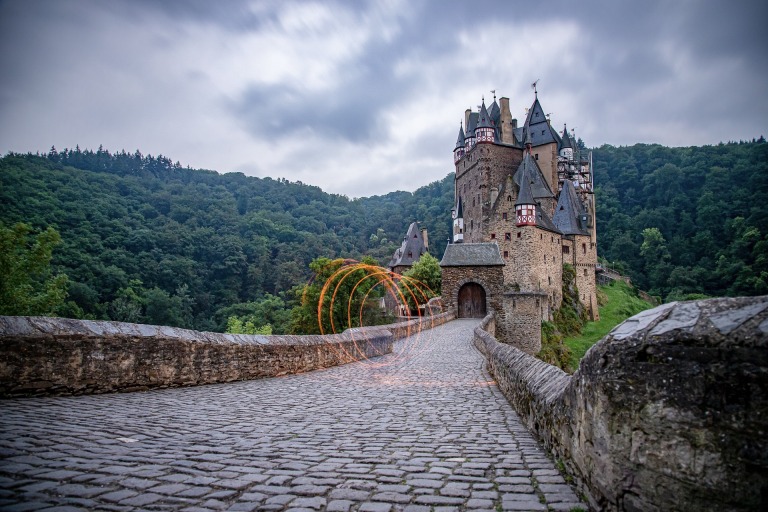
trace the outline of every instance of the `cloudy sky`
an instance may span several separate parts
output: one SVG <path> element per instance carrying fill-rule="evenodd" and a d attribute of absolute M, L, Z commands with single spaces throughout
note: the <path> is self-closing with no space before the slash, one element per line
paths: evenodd
<path fill-rule="evenodd" d="M 163 154 L 187 166 L 301 181 L 352 197 L 414 189 L 443 177 L 452 170 L 452 151 L 464 110 L 492 100 L 491 90 L 510 98 L 513 116 L 522 120 L 533 99 L 530 83 L 538 79 L 539 99 L 557 128 L 566 123 L 590 146 L 659 142 L 671 146 L 701 145 L 768 135 L 768 1 L 516 1 L 394 0 L 390 1 L 112 0 L 0 0 L 0 151 L 32 152 L 71 147 Z"/>

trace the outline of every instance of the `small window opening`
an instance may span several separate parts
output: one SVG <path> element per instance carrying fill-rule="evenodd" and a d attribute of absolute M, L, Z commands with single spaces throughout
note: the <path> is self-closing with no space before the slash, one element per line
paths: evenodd
<path fill-rule="evenodd" d="M 505 241 L 511 241 L 511 233 L 505 233 Z"/>

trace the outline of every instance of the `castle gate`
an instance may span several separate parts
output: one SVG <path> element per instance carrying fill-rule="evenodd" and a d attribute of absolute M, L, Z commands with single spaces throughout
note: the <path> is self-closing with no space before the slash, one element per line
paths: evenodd
<path fill-rule="evenodd" d="M 471 282 L 463 285 L 460 289 L 458 295 L 458 318 L 484 318 L 486 315 L 486 293 L 483 287 L 476 283 Z"/>

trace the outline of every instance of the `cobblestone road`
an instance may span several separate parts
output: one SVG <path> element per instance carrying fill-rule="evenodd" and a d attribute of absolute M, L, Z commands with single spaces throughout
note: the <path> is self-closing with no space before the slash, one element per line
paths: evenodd
<path fill-rule="evenodd" d="M 475 321 L 457 320 L 423 333 L 419 340 L 399 341 L 395 354 L 374 360 L 295 376 L 227 384 L 116 395 L 0 400 L 0 510 L 223 510 L 240 511 L 263 510 L 387 512 L 394 509 L 417 512 L 460 510 L 570 510 L 578 506 L 585 509 L 485 372 L 482 356 L 470 345 Z"/>

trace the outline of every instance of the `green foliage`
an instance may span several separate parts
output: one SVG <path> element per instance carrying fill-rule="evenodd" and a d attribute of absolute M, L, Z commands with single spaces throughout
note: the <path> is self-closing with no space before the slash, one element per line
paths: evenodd
<path fill-rule="evenodd" d="M 68 282 L 66 274 L 52 275 L 50 264 L 54 247 L 60 244 L 61 238 L 58 232 L 51 226 L 35 235 L 28 224 L 18 223 L 9 229 L 0 223 L 0 315 L 55 315 L 64 304 L 67 294 L 66 290 Z"/>
<path fill-rule="evenodd" d="M 416 313 L 419 306 L 427 303 L 431 298 L 440 296 L 441 292 L 441 271 L 438 260 L 433 256 L 428 253 L 424 253 L 403 275 L 404 279 L 399 282 L 400 291 L 405 299 L 412 313 Z"/>
<path fill-rule="evenodd" d="M 239 334 L 262 335 L 272 335 L 272 326 L 268 324 L 259 327 L 250 319 L 242 319 L 235 316 L 230 316 L 227 321 L 226 333 Z"/>
<path fill-rule="evenodd" d="M 541 327 L 542 337 L 542 347 L 536 357 L 548 363 L 567 371 L 569 367 L 572 355 L 570 350 L 563 342 L 563 336 L 559 331 L 555 324 L 544 320 Z"/>
<path fill-rule="evenodd" d="M 616 326 L 628 318 L 653 306 L 639 298 L 635 289 L 623 281 L 613 281 L 610 285 L 598 287 L 599 293 L 605 294 L 606 298 L 605 305 L 599 308 L 600 320 L 595 322 L 586 322 L 580 334 L 566 337 L 563 342 L 568 346 L 572 353 L 569 367 L 573 370 L 578 366 L 578 362 L 584 355 L 589 348 L 606 335 Z"/>
<path fill-rule="evenodd" d="M 563 296 L 561 307 L 553 312 L 553 322 L 542 322 L 542 348 L 537 355 L 538 358 L 566 370 L 570 367 L 571 351 L 562 341 L 565 336 L 578 335 L 587 320 L 586 308 L 579 300 L 579 293 L 575 283 L 576 275 L 574 267 L 569 264 L 564 264 L 562 273 L 563 277 L 562 292 Z"/>
<path fill-rule="evenodd" d="M 430 228 L 433 240 L 446 240 L 449 233 L 453 175 L 413 192 L 399 192 L 354 200 L 310 186 L 281 179 L 247 177 L 240 173 L 219 174 L 212 171 L 188 169 L 162 156 L 74 149 L 58 151 L 54 147 L 48 155 L 9 154 L 0 159 L 0 221 L 10 226 L 21 221 L 40 231 L 52 225 L 63 237 L 51 261 L 52 273 L 69 275 L 69 301 L 57 310 L 70 316 L 170 324 L 202 330 L 224 330 L 228 316 L 261 315 L 266 311 L 226 312 L 226 308 L 262 301 L 269 297 L 291 300 L 293 288 L 309 281 L 308 265 L 319 255 L 360 259 L 369 254 L 382 263 L 388 262 L 411 221 L 416 218 Z M 290 304 L 269 309 L 268 321 L 277 333 L 288 331 Z M 438 243 L 433 251 L 440 258 L 444 245 Z"/>
<path fill-rule="evenodd" d="M 574 267 L 569 264 L 564 264 L 562 274 L 562 293 L 563 297 L 561 307 L 553 312 L 554 323 L 558 331 L 565 336 L 570 336 L 579 334 L 582 328 L 588 319 L 588 314 L 584 306 L 579 299 L 579 294 L 576 284 L 576 276 Z"/>
<path fill-rule="evenodd" d="M 225 324 L 218 329 L 230 332 L 227 327 L 231 318 L 237 318 L 244 324 L 250 322 L 254 325 L 269 325 L 273 334 L 286 334 L 289 329 L 291 317 L 291 312 L 284 300 L 280 297 L 275 296 L 267 294 L 259 300 L 236 304 L 221 309 L 216 312 L 215 317 Z"/>
<path fill-rule="evenodd" d="M 380 278 L 375 274 L 380 270 L 372 258 L 366 257 L 359 263 L 350 260 L 338 259 L 332 260 L 323 257 L 315 259 L 309 267 L 315 274 L 311 283 L 301 287 L 296 287 L 294 292 L 297 303 L 291 313 L 290 332 L 294 334 L 318 334 L 339 333 L 348 328 L 387 323 L 389 319 L 385 318 L 379 308 L 377 299 L 383 296 L 384 288 L 379 284 Z"/>
<path fill-rule="evenodd" d="M 715 146 L 676 148 L 642 144 L 626 147 L 603 146 L 594 150 L 594 160 L 600 256 L 621 272 L 628 273 L 636 286 L 668 301 L 694 294 L 714 296 L 756 295 L 768 293 L 768 160 L 768 145 L 760 142 L 719 144 Z"/>

